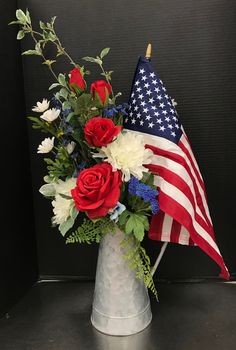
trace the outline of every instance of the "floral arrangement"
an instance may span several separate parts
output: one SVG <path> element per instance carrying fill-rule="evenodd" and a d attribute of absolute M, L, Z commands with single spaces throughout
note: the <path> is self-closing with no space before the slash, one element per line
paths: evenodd
<path fill-rule="evenodd" d="M 15 12 L 17 20 L 11 23 L 21 26 L 16 39 L 22 40 L 27 34 L 33 38 L 34 48 L 24 52 L 23 55 L 35 55 L 40 57 L 51 72 L 55 81 L 48 89 L 54 92 L 50 100 L 46 99 L 38 103 L 31 109 L 36 115 L 27 117 L 31 120 L 34 129 L 39 129 L 48 135 L 38 147 L 38 153 L 46 155 L 44 159 L 47 167 L 47 174 L 44 178 L 45 184 L 39 189 L 40 193 L 51 200 L 53 210 L 52 225 L 57 227 L 67 243 L 86 243 L 99 242 L 106 233 L 115 232 L 117 228 L 124 232 L 124 239 L 121 244 L 124 252 L 124 257 L 131 268 L 135 270 L 137 278 L 143 279 L 144 283 L 157 295 L 151 272 L 150 259 L 141 244 L 145 234 L 149 227 L 149 217 L 159 211 L 157 196 L 158 192 L 153 184 L 153 176 L 145 166 L 151 162 L 152 151 L 145 148 L 143 136 L 123 130 L 122 124 L 127 115 L 128 103 L 117 104 L 116 100 L 122 93 L 114 94 L 111 82 L 112 71 L 105 70 L 103 63 L 104 59 L 109 52 L 109 48 L 104 48 L 97 57 L 83 57 L 84 61 L 96 64 L 100 67 L 102 78 L 93 82 L 89 87 L 86 82 L 86 76 L 91 73 L 82 65 L 75 62 L 70 56 L 62 45 L 55 31 L 55 16 L 47 23 L 39 22 L 39 32 L 33 28 L 29 11 L 24 12 L 20 9 Z M 54 69 L 58 56 L 65 56 L 74 67 L 70 72 L 57 74 Z M 56 58 L 46 58 L 45 50 L 49 44 L 54 45 Z"/>

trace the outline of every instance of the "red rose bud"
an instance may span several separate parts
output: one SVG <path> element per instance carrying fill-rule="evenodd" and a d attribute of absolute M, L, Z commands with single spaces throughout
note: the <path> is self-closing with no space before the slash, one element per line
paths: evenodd
<path fill-rule="evenodd" d="M 90 219 L 95 219 L 106 216 L 109 210 L 114 208 L 119 200 L 120 194 L 120 187 L 122 183 L 120 171 L 112 171 L 112 166 L 107 163 L 102 163 L 86 169 L 81 171 L 77 179 L 77 183 L 76 188 L 72 189 L 71 193 L 77 209 L 82 212 L 86 212 Z"/>
<path fill-rule="evenodd" d="M 85 82 L 83 78 L 83 76 L 78 68 L 79 67 L 77 67 L 72 70 L 71 70 L 69 74 L 70 74 L 70 78 L 69 82 L 71 87 L 76 91 L 77 89 L 82 90 L 84 90 L 86 86 Z"/>
<path fill-rule="evenodd" d="M 97 95 L 103 106 L 111 93 L 112 89 L 110 84 L 103 80 L 99 80 L 94 82 L 91 85 L 91 93 L 94 98 L 97 96 L 95 95 Z"/>
<path fill-rule="evenodd" d="M 116 136 L 120 133 L 122 127 L 120 126 L 116 126 L 112 120 L 110 119 L 99 117 L 94 117 L 87 122 L 84 129 L 85 138 L 89 145 L 96 147 L 100 147 L 105 146 L 111 142 L 114 138 Z"/>

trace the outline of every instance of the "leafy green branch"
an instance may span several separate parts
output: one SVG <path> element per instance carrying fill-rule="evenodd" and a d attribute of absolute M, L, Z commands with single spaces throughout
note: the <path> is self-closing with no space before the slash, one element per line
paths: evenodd
<path fill-rule="evenodd" d="M 41 129 L 42 132 L 49 133 L 53 135 L 53 136 L 57 138 L 59 137 L 58 133 L 51 123 L 48 123 L 41 120 L 37 117 L 35 117 L 29 116 L 28 119 L 32 121 L 32 128 L 35 129 Z"/>
<path fill-rule="evenodd" d="M 55 16 L 51 18 L 50 22 L 45 23 L 41 21 L 39 23 L 41 32 L 37 31 L 33 28 L 29 11 L 27 8 L 25 14 L 20 8 L 16 12 L 16 16 L 17 20 L 8 24 L 17 24 L 21 27 L 17 35 L 17 40 L 22 40 L 28 32 L 30 34 L 35 44 L 35 49 L 28 50 L 22 53 L 24 55 L 35 55 L 43 57 L 43 64 L 47 65 L 53 76 L 58 82 L 58 78 L 52 67 L 52 66 L 56 61 L 56 59 L 47 59 L 45 56 L 43 51 L 47 43 L 51 43 L 55 45 L 57 50 L 57 54 L 56 57 L 63 55 L 67 57 L 72 65 L 77 66 L 71 57 L 62 45 L 57 35 L 55 30 L 54 25 L 56 18 Z"/>
<path fill-rule="evenodd" d="M 62 146 L 58 146 L 60 147 L 57 147 L 57 155 L 54 161 L 50 158 L 43 158 L 46 163 L 49 176 L 54 179 L 65 178 L 69 176 L 72 177 L 73 174 L 76 169 L 76 166 L 73 160 L 74 159 L 69 158 L 67 150 Z"/>

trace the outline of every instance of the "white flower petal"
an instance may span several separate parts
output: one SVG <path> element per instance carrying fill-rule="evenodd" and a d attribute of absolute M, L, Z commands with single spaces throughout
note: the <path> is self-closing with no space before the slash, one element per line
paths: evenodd
<path fill-rule="evenodd" d="M 46 111 L 49 107 L 50 102 L 46 99 L 42 99 L 44 100 L 41 102 L 37 102 L 37 105 L 32 108 L 32 111 L 42 113 Z"/>
<path fill-rule="evenodd" d="M 143 166 L 151 163 L 153 152 L 149 149 L 145 149 L 145 144 L 143 136 L 130 132 L 125 133 L 121 133 L 117 136 L 116 140 L 106 146 L 101 148 L 100 152 L 94 155 L 93 157 L 98 157 L 102 158 L 106 161 L 112 165 L 113 171 L 121 170 L 123 176 L 122 177 L 125 182 L 130 181 L 131 174 L 141 180 L 143 176 L 143 172 L 149 171 Z"/>
<path fill-rule="evenodd" d="M 76 145 L 77 144 L 73 141 L 71 141 L 71 142 L 67 144 L 66 149 L 69 155 L 73 152 Z"/>
<path fill-rule="evenodd" d="M 40 116 L 40 118 L 50 123 L 51 122 L 57 119 L 60 113 L 60 109 L 59 109 L 51 108 L 53 109 L 49 109 Z"/>
<path fill-rule="evenodd" d="M 38 147 L 38 149 L 37 153 L 48 153 L 53 149 L 54 145 L 54 141 L 55 137 L 51 137 L 53 138 L 45 138 L 42 142 Z"/>
<path fill-rule="evenodd" d="M 55 196 L 55 200 L 53 202 L 52 200 L 53 211 L 54 215 L 52 219 L 52 223 L 55 224 L 59 225 L 63 223 L 70 217 L 71 209 L 74 205 L 74 201 L 71 199 L 67 199 L 58 194 L 58 195 Z"/>
<path fill-rule="evenodd" d="M 57 194 L 61 194 L 65 195 L 69 197 L 71 197 L 71 191 L 76 185 L 76 178 L 70 178 L 65 181 L 63 181 L 59 179 L 57 183 L 54 183 L 55 190 Z"/>

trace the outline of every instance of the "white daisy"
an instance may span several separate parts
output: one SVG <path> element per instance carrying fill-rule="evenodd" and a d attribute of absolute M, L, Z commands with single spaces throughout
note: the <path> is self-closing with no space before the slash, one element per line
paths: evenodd
<path fill-rule="evenodd" d="M 51 122 L 58 118 L 58 117 L 60 113 L 60 109 L 51 108 L 53 109 L 49 109 L 43 113 L 44 114 L 40 116 L 40 118 L 50 123 Z"/>
<path fill-rule="evenodd" d="M 53 138 L 45 138 L 38 147 L 38 149 L 37 153 L 48 153 L 53 149 L 54 145 L 54 141 L 55 137 L 51 137 Z"/>
<path fill-rule="evenodd" d="M 37 102 L 37 105 L 32 108 L 32 111 L 42 113 L 46 111 L 49 107 L 50 102 L 46 99 L 42 99 L 44 100 L 41 102 Z"/>

